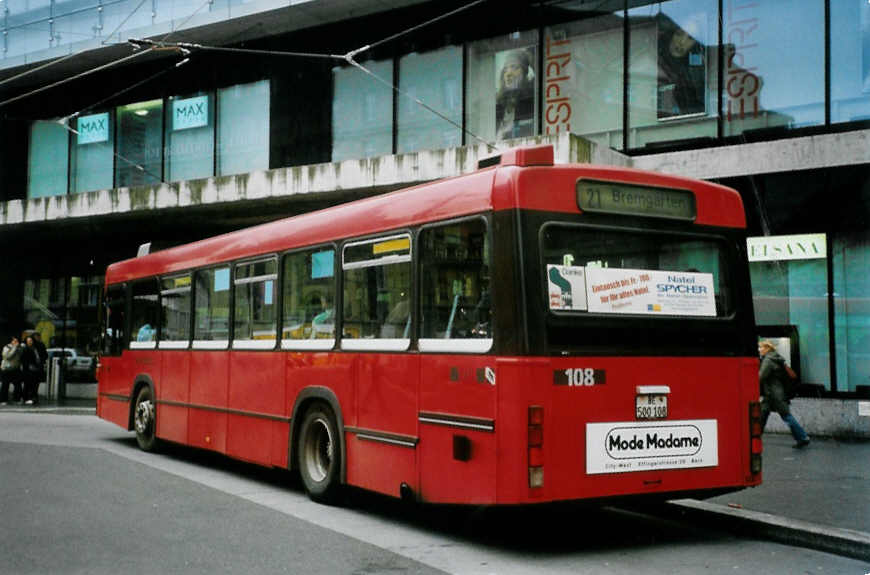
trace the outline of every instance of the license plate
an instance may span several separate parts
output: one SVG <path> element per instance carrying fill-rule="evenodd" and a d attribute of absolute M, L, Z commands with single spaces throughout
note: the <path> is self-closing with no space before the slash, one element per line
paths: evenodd
<path fill-rule="evenodd" d="M 667 395 L 662 395 L 653 394 L 649 395 L 636 395 L 636 419 L 641 420 L 661 419 L 667 417 L 668 413 L 668 406 Z"/>

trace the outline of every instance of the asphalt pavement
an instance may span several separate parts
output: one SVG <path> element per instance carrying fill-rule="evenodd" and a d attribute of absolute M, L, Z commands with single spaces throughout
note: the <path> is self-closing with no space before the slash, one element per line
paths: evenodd
<path fill-rule="evenodd" d="M 870 442 L 852 442 L 816 437 L 805 449 L 793 449 L 791 435 L 764 433 L 763 482 L 760 486 L 716 497 L 703 501 L 688 499 L 672 501 L 658 511 L 742 534 L 833 553 L 870 562 Z M 42 413 L 94 415 L 95 411 L 93 400 L 68 400 L 62 403 L 44 401 L 38 406 L 0 405 L 0 411 L 29 412 L 37 416 Z"/>

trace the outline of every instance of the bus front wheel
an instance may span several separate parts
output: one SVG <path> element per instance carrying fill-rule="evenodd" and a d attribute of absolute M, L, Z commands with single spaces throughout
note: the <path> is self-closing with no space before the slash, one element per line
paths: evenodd
<path fill-rule="evenodd" d="M 142 450 L 148 452 L 156 451 L 158 446 L 158 441 L 156 435 L 156 409 L 151 388 L 145 385 L 139 392 L 136 398 L 134 410 L 134 427 L 136 434 L 137 443 Z"/>
<path fill-rule="evenodd" d="M 307 493 L 312 500 L 323 503 L 330 503 L 335 501 L 340 485 L 341 447 L 336 421 L 331 409 L 322 404 L 316 404 L 307 410 L 299 430 L 298 455 L 298 468 Z"/>

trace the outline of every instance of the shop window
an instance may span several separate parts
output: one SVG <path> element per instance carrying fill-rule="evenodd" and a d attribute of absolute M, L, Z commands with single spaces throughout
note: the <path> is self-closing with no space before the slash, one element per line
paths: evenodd
<path fill-rule="evenodd" d="M 572 15 L 562 23 L 544 29 L 544 51 L 542 108 L 542 132 L 547 135 L 568 132 L 578 134 L 607 147 L 622 148 L 623 100 L 623 23 L 622 2 L 613 2 L 613 6 L 597 4 L 591 9 L 587 2 L 575 1 L 559 7 Z M 606 14 L 607 9 L 613 10 L 612 14 Z"/>
<path fill-rule="evenodd" d="M 492 345 L 491 320 L 491 298 L 489 280 L 489 251 L 485 220 L 475 219 L 465 222 L 423 229 L 420 235 L 420 267 L 422 271 L 421 294 L 421 330 L 419 344 L 421 351 L 455 351 L 480 352 L 487 351 Z"/>
<path fill-rule="evenodd" d="M 157 280 L 145 280 L 133 284 L 132 289 L 131 320 L 131 334 L 130 349 L 150 349 L 156 346 L 160 314 L 159 299 L 159 285 Z"/>
<path fill-rule="evenodd" d="M 56 121 L 38 121 L 31 124 L 28 161 L 28 197 L 33 198 L 66 194 L 68 189 L 68 166 L 69 142 L 70 138 L 68 130 Z"/>
<path fill-rule="evenodd" d="M 268 79 L 259 82 L 232 86 L 218 91 L 218 146 L 217 163 L 218 175 L 238 174 L 258 170 L 265 170 L 269 168 L 270 87 Z"/>
<path fill-rule="evenodd" d="M 411 317 L 411 248 L 409 235 L 398 235 L 346 245 L 343 256 L 344 304 L 342 330 L 342 347 L 346 349 L 375 349 L 395 351 L 407 349 L 410 341 Z"/>
<path fill-rule="evenodd" d="M 184 275 L 161 279 L 160 303 L 161 307 L 161 329 L 159 347 L 164 348 L 186 348 L 190 337 L 191 301 L 191 277 L 189 273 Z"/>
<path fill-rule="evenodd" d="M 768 0 L 764 2 L 747 2 L 743 0 L 724 0 L 722 19 L 724 57 L 722 118 L 725 136 L 778 127 L 796 128 L 824 123 L 825 50 L 824 45 L 825 0 Z M 847 4 L 841 1 L 830 4 Z"/>
<path fill-rule="evenodd" d="M 166 181 L 177 181 L 209 177 L 214 174 L 214 98 L 210 93 L 183 97 L 172 97 L 168 99 L 165 112 L 165 146 L 164 173 Z"/>
<path fill-rule="evenodd" d="M 282 281 L 283 289 L 283 322 L 282 347 L 286 349 L 329 349 L 333 347 L 335 339 L 335 251 L 331 248 L 318 248 L 313 250 L 290 254 L 284 260 Z"/>
<path fill-rule="evenodd" d="M 392 154 L 393 113 L 393 90 L 355 67 L 334 68 L 333 75 L 332 140 L 332 161 L 337 162 L 350 159 Z M 377 62 L 363 62 L 364 66 L 386 82 L 393 83 L 393 60 Z"/>
<path fill-rule="evenodd" d="M 230 270 L 229 266 L 197 271 L 195 277 L 195 314 L 193 344 L 193 348 L 214 349 L 225 349 L 229 343 Z"/>
<path fill-rule="evenodd" d="M 870 272 L 870 232 L 866 231 L 836 237 L 833 247 L 834 267 L 835 322 L 837 350 L 837 375 L 838 391 L 858 392 L 862 397 L 870 397 Z"/>
<path fill-rule="evenodd" d="M 268 260 L 237 265 L 235 269 L 234 348 L 263 349 L 274 348 L 277 337 L 276 331 L 277 319 L 275 311 L 276 305 L 277 260 L 273 258 Z"/>
<path fill-rule="evenodd" d="M 756 323 L 762 337 L 767 333 L 797 332 L 800 354 L 799 358 L 791 357 L 790 362 L 799 368 L 802 382 L 823 389 L 830 390 L 830 365 L 828 317 L 826 239 L 824 234 L 803 234 L 799 235 L 757 237 L 748 239 L 748 255 Z"/>
<path fill-rule="evenodd" d="M 849 2 L 831 2 L 831 122 L 870 121 L 870 3 L 857 1 Z"/>
<path fill-rule="evenodd" d="M 70 163 L 71 167 L 70 190 L 74 193 L 109 189 L 113 188 L 114 162 L 114 129 L 112 112 L 100 112 L 77 117 L 75 121 L 76 133 L 71 136 Z"/>
<path fill-rule="evenodd" d="M 159 183 L 162 178 L 162 133 L 163 127 L 162 100 L 153 100 L 120 107 L 116 109 L 118 157 L 116 163 L 116 187 L 144 186 Z"/>
<path fill-rule="evenodd" d="M 462 117 L 461 101 L 462 75 L 462 48 L 455 45 L 435 51 L 421 54 L 413 53 L 400 58 L 399 87 L 409 96 L 400 96 L 398 100 L 398 153 L 404 153 L 424 149 L 435 149 L 461 146 L 462 140 L 461 127 Z M 418 99 L 453 121 L 455 126 L 415 102 L 412 97 Z"/>
<path fill-rule="evenodd" d="M 718 0 L 674 0 L 667 2 L 656 2 L 629 10 L 631 45 L 629 77 L 629 148 L 642 147 L 650 143 L 705 137 L 713 138 L 717 136 L 718 77 Z"/>
<path fill-rule="evenodd" d="M 466 79 L 467 93 L 466 128 L 479 137 L 490 141 L 535 136 L 538 132 L 538 57 L 537 53 L 538 31 L 514 32 L 501 37 L 479 41 L 469 45 Z"/>

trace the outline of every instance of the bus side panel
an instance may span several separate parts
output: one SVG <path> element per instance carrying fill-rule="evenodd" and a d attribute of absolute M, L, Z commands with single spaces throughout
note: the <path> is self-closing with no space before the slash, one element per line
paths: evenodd
<path fill-rule="evenodd" d="M 282 379 L 282 359 L 279 354 L 273 352 L 251 351 L 232 351 L 230 355 L 229 409 L 227 439 L 227 454 L 242 459 L 266 465 L 271 464 L 273 451 L 272 422 L 267 416 L 283 416 L 285 401 L 285 390 Z"/>
<path fill-rule="evenodd" d="M 130 396 L 132 392 L 131 382 L 122 379 L 123 371 L 121 365 L 124 360 L 120 357 L 100 357 L 100 364 L 98 376 L 98 414 L 101 418 L 116 424 L 125 429 L 129 427 L 130 405 L 133 400 Z"/>
<path fill-rule="evenodd" d="M 163 356 L 160 380 L 155 382 L 158 401 L 157 426 L 157 435 L 162 438 L 179 443 L 186 443 L 188 438 L 188 416 L 190 361 L 190 351 L 160 351 Z M 177 403 L 184 405 L 173 405 Z"/>
<path fill-rule="evenodd" d="M 347 482 L 353 485 L 398 497 L 401 483 L 406 483 L 416 492 L 418 488 L 415 447 L 392 444 L 386 439 L 398 437 L 415 442 L 417 435 L 419 356 L 404 354 L 361 353 L 357 355 L 357 427 L 360 432 L 346 435 L 348 453 L 347 462 Z"/>
<path fill-rule="evenodd" d="M 495 433 L 501 423 L 495 421 L 497 391 L 496 382 L 487 377 L 487 369 L 494 373 L 495 363 L 493 357 L 434 355 L 422 355 L 421 359 L 420 394 L 420 441 L 418 446 L 420 466 L 421 488 L 420 495 L 423 500 L 444 503 L 486 504 L 495 502 L 497 453 Z M 491 424 L 492 430 L 482 429 Z"/>
<path fill-rule="evenodd" d="M 326 352 L 283 352 L 278 356 L 283 357 L 285 378 L 286 398 L 285 415 L 290 417 L 301 392 L 315 390 L 333 394 L 338 402 L 341 413 L 335 415 L 341 418 L 344 426 L 356 426 L 355 373 L 354 354 L 349 354 Z M 274 446 L 276 450 L 274 457 L 275 465 L 280 465 L 280 460 L 287 464 L 289 431 L 282 446 Z M 303 410 L 295 415 L 300 420 L 296 422 L 291 421 L 291 425 L 300 424 L 305 415 Z M 279 448 L 283 453 L 278 453 Z"/>
<path fill-rule="evenodd" d="M 229 352 L 225 351 L 191 351 L 190 396 L 191 407 L 189 415 L 189 445 L 222 452 L 226 450 L 228 391 Z"/>

